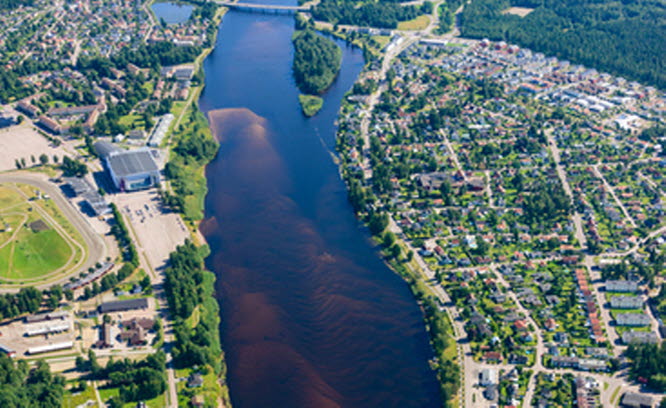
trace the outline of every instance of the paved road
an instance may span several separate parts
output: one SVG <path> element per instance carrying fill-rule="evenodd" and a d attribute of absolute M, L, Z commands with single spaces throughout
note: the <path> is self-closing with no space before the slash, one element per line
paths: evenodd
<path fill-rule="evenodd" d="M 599 169 L 597 164 L 591 166 L 594 171 L 596 176 L 603 182 L 605 188 L 611 195 L 616 203 L 616 205 L 620 208 L 624 215 L 632 225 L 633 228 L 636 228 L 637 226 L 635 222 L 624 205 L 619 199 L 616 194 L 615 190 L 608 182 L 604 176 Z"/>
<path fill-rule="evenodd" d="M 166 356 L 167 390 L 167 408 L 177 408 L 178 404 L 178 399 L 173 359 L 171 349 L 175 340 L 173 330 L 173 322 L 171 318 L 164 290 L 164 274 L 158 273 L 148 259 L 144 246 L 134 230 L 135 225 L 125 214 L 121 212 L 126 224 L 129 228 L 130 234 L 139 254 L 140 267 L 147 271 L 151 279 L 151 283 L 154 289 L 154 295 L 157 303 L 156 308 L 163 323 L 164 344 L 163 348 Z"/>
<path fill-rule="evenodd" d="M 47 176 L 39 173 L 19 172 L 8 173 L 0 174 L 0 183 L 22 183 L 34 185 L 42 190 L 50 196 L 73 226 L 81 235 L 88 250 L 88 256 L 81 266 L 73 270 L 68 274 L 52 281 L 45 281 L 43 284 L 33 285 L 39 289 L 45 289 L 57 283 L 61 284 L 68 282 L 70 277 L 76 275 L 80 272 L 92 267 L 106 256 L 106 247 L 103 240 L 94 230 L 84 215 L 77 209 L 70 202 L 61 192 L 58 186 L 48 180 Z M 0 292 L 16 292 L 20 288 L 1 287 Z"/>

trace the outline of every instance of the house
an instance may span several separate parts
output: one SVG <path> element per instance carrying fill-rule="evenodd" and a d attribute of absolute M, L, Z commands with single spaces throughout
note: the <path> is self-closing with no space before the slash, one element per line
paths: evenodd
<path fill-rule="evenodd" d="M 519 365 L 523 365 L 527 364 L 529 360 L 527 356 L 523 355 L 515 354 L 511 354 L 509 357 L 509 363 L 512 364 Z"/>
<path fill-rule="evenodd" d="M 621 280 L 612 280 L 605 282 L 606 290 L 608 292 L 629 292 L 633 293 L 638 291 L 638 282 L 633 281 Z"/>
<path fill-rule="evenodd" d="M 615 296 L 611 298 L 610 303 L 611 307 L 615 309 L 641 309 L 643 306 L 643 301 L 641 297 L 635 296 L 626 296 Z"/>
<path fill-rule="evenodd" d="M 489 351 L 484 354 L 483 358 L 488 362 L 494 362 L 501 363 L 503 359 L 502 354 L 499 352 Z"/>
<path fill-rule="evenodd" d="M 622 313 L 616 315 L 616 324 L 619 326 L 646 326 L 650 325 L 651 321 L 650 317 L 644 313 Z"/>
<path fill-rule="evenodd" d="M 602 360 L 594 359 L 580 359 L 577 367 L 582 370 L 589 371 L 605 371 L 607 368 L 606 362 Z"/>
<path fill-rule="evenodd" d="M 621 407 L 636 408 L 654 408 L 654 403 L 652 397 L 644 394 L 628 392 L 623 395 L 621 402 Z"/>
<path fill-rule="evenodd" d="M 545 321 L 544 325 L 548 331 L 554 331 L 558 326 L 556 322 L 553 318 L 549 318 Z"/>
<path fill-rule="evenodd" d="M 193 388 L 202 387 L 204 382 L 203 376 L 199 373 L 193 373 L 188 377 L 187 386 L 189 388 Z"/>
<path fill-rule="evenodd" d="M 561 356 L 554 356 L 551 360 L 551 365 L 554 367 L 577 367 L 579 363 L 579 358 L 577 357 Z"/>

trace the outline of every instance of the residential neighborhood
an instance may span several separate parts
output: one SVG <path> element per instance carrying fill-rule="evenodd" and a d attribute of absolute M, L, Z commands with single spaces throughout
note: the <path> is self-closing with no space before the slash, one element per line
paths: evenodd
<path fill-rule="evenodd" d="M 388 233 L 402 240 L 403 263 L 433 278 L 434 292 L 453 323 L 465 372 L 460 398 L 479 404 L 550 406 L 558 380 L 578 391 L 558 398 L 578 402 L 580 406 L 616 406 L 623 391 L 651 394 L 648 388 L 618 380 L 626 375 L 625 353 L 629 345 L 661 343 L 664 330 L 663 276 L 666 217 L 660 169 L 666 164 L 662 151 L 666 95 L 659 90 L 501 42 L 458 40 L 424 40 L 407 45 L 385 70 L 376 64 L 364 72 L 344 104 L 338 134 L 347 183 L 356 183 L 357 198 L 389 214 Z M 524 384 L 498 394 L 497 373 L 517 369 L 527 379 Z M 587 382 L 584 372 L 594 373 Z"/>

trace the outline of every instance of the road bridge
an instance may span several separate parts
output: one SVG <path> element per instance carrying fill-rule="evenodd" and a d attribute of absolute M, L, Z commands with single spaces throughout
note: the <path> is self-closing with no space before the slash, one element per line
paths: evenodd
<path fill-rule="evenodd" d="M 275 5 L 269 4 L 261 4 L 237 2 L 232 2 L 224 0 L 215 0 L 216 3 L 222 6 L 237 10 L 259 13 L 278 14 L 294 14 L 298 12 L 309 12 L 312 8 L 306 5 L 298 6 Z"/>

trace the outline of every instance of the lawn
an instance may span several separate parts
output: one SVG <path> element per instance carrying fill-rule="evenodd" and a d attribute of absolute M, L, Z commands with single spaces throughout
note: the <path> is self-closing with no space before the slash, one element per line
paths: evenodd
<path fill-rule="evenodd" d="M 412 20 L 401 22 L 397 25 L 399 30 L 422 30 L 426 28 L 430 22 L 430 17 L 427 15 L 422 15 Z"/>
<path fill-rule="evenodd" d="M 18 234 L 13 243 L 12 264 L 11 270 L 7 270 L 3 275 L 15 279 L 34 278 L 40 276 L 46 271 L 53 271 L 66 265 L 73 251 L 65 240 L 56 230 L 51 229 L 35 232 L 25 225 Z"/>
<path fill-rule="evenodd" d="M 5 278 L 16 282 L 35 281 L 44 276 L 77 263 L 86 255 L 86 249 L 80 234 L 69 222 L 52 200 L 37 200 L 34 186 L 23 184 L 5 184 L 0 186 L 0 278 Z"/>
<path fill-rule="evenodd" d="M 374 36 L 373 38 L 377 43 L 379 47 L 380 50 L 384 48 L 390 41 L 390 36 Z"/>
<path fill-rule="evenodd" d="M 97 402 L 94 389 L 92 386 L 88 386 L 85 391 L 81 392 L 71 392 L 71 390 L 66 391 L 64 395 L 62 407 L 65 408 L 74 408 L 80 406 L 88 401 L 94 401 L 96 406 Z"/>
<path fill-rule="evenodd" d="M 194 388 L 187 388 L 187 381 L 177 382 L 178 398 L 179 406 L 188 406 L 193 395 L 202 395 L 207 403 L 211 406 L 216 405 L 217 400 L 221 392 L 216 376 L 212 369 L 208 367 L 209 372 L 207 374 L 203 375 L 204 383 L 202 387 Z M 176 372 L 176 376 L 187 378 L 192 373 L 196 371 L 190 368 L 178 370 Z"/>
<path fill-rule="evenodd" d="M 133 114 L 126 115 L 119 118 L 119 124 L 126 126 L 131 129 L 136 128 L 143 128 L 145 124 L 141 115 L 133 113 Z"/>
<path fill-rule="evenodd" d="M 100 395 L 100 397 L 103 402 L 107 402 L 111 398 L 119 395 L 119 390 L 118 386 L 113 388 L 98 388 Z M 166 406 L 165 401 L 165 393 L 155 398 L 144 402 L 148 408 L 162 408 Z M 123 408 L 133 408 L 137 406 L 137 402 L 131 402 L 123 404 Z"/>

